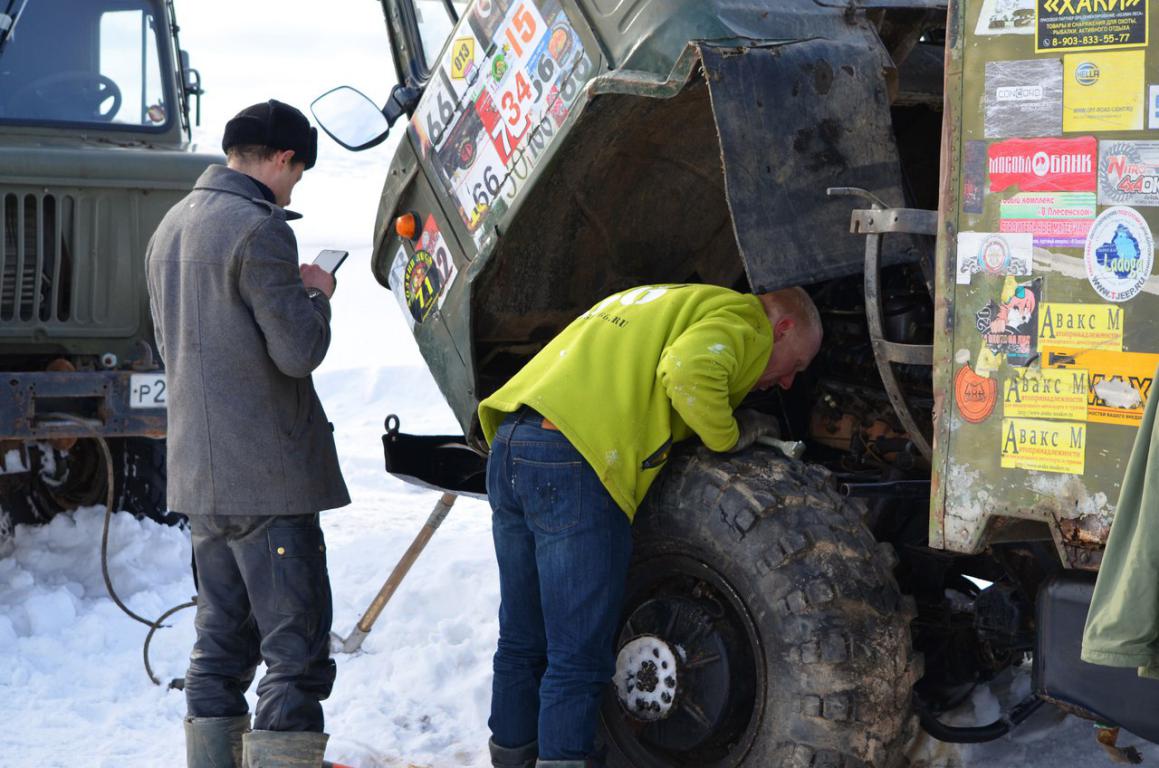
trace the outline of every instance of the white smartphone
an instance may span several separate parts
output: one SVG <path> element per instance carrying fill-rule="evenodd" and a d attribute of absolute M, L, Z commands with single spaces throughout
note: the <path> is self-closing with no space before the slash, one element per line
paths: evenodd
<path fill-rule="evenodd" d="M 313 263 L 333 275 L 348 256 L 348 251 L 326 249 L 319 252 Z"/>

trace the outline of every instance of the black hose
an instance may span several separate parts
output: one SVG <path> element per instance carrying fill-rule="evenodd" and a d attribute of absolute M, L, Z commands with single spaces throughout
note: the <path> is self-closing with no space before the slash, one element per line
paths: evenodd
<path fill-rule="evenodd" d="M 196 605 L 196 600 L 183 603 L 168 610 L 155 620 L 148 620 L 131 610 L 122 600 L 114 588 L 108 566 L 108 546 L 111 518 L 114 511 L 115 483 L 112 455 L 106 440 L 95 429 L 95 424 L 81 418 L 66 414 L 50 414 L 56 419 L 76 424 L 90 430 L 102 453 L 105 464 L 106 476 L 106 508 L 103 525 L 101 548 L 101 572 L 107 592 L 119 609 L 132 619 L 150 628 L 143 645 L 144 668 L 149 678 L 155 685 L 161 686 L 161 680 L 153 673 L 149 659 L 149 647 L 154 634 L 157 630 L 166 626 L 162 622 L 175 613 Z"/>

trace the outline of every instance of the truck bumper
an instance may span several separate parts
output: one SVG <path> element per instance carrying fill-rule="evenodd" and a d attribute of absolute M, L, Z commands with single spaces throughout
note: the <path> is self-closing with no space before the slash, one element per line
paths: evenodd
<path fill-rule="evenodd" d="M 396 428 L 389 430 L 383 437 L 386 472 L 408 483 L 433 490 L 486 500 L 486 456 L 469 447 L 463 436 L 422 436 L 399 433 Z"/>
<path fill-rule="evenodd" d="M 157 438 L 166 436 L 167 416 L 165 408 L 132 408 L 130 404 L 131 380 L 132 373 L 127 371 L 69 372 L 8 372 L 2 374 L 3 387 L 9 394 L 0 398 L 0 440 L 40 440 L 63 438 L 139 436 Z"/>

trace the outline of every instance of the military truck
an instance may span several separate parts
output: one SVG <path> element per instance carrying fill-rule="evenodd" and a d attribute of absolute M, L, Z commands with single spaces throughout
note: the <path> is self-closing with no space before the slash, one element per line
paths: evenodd
<path fill-rule="evenodd" d="M 155 350 L 146 288 L 144 254 L 147 241 L 166 210 L 184 195 L 214 156 L 190 151 L 190 103 L 201 96 L 200 77 L 180 48 L 173 4 L 160 0 L 6 0 L 0 3 L 0 362 L 5 393 L 0 399 L 0 536 L 10 538 L 14 523 L 43 521 L 59 511 L 106 501 L 111 476 L 116 508 L 165 519 L 165 375 Z"/>
<path fill-rule="evenodd" d="M 477 406 L 571 320 L 605 297 L 631 305 L 648 283 L 706 282 L 756 292 L 803 285 L 820 308 L 826 331 L 820 355 L 789 391 L 753 395 L 749 404 L 780 417 L 785 437 L 807 443 L 801 461 L 767 448 L 720 456 L 692 444 L 673 452 L 634 523 L 635 551 L 618 645 L 618 670 L 603 707 L 601 737 L 613 766 L 848 766 L 900 764 L 918 725 L 943 742 L 982 741 L 1002 736 L 1046 702 L 1104 724 L 1099 739 L 1115 751 L 1116 725 L 1159 741 L 1155 682 L 1078 661 L 1081 632 L 1126 462 L 1159 357 L 1153 331 L 1158 309 L 1152 270 L 1159 143 L 1138 140 L 1159 121 L 1154 105 L 1159 76 L 1147 3 L 1080 4 L 1027 0 L 481 0 L 469 3 L 382 0 L 397 81 L 384 108 L 347 86 L 320 97 L 314 113 L 331 136 L 353 151 L 379 143 L 399 118 L 405 129 L 386 175 L 374 233 L 373 273 L 393 293 L 464 436 L 411 436 L 391 420 L 384 440 L 388 470 L 420 484 L 462 493 L 484 494 Z M 1029 664 L 1033 690 L 992 722 L 946 724 L 975 688 Z M 638 641 L 676 661 L 676 675 L 649 675 Z M 625 672 L 650 684 L 628 690 Z"/>

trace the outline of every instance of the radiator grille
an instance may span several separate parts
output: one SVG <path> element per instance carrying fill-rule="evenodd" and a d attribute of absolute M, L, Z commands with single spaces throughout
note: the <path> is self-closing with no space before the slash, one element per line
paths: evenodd
<path fill-rule="evenodd" d="M 70 290 L 72 265 L 70 242 L 75 201 L 68 195 L 7 193 L 0 195 L 0 240 L 4 244 L 0 256 L 0 322 L 61 322 L 71 318 L 71 294 Z"/>

